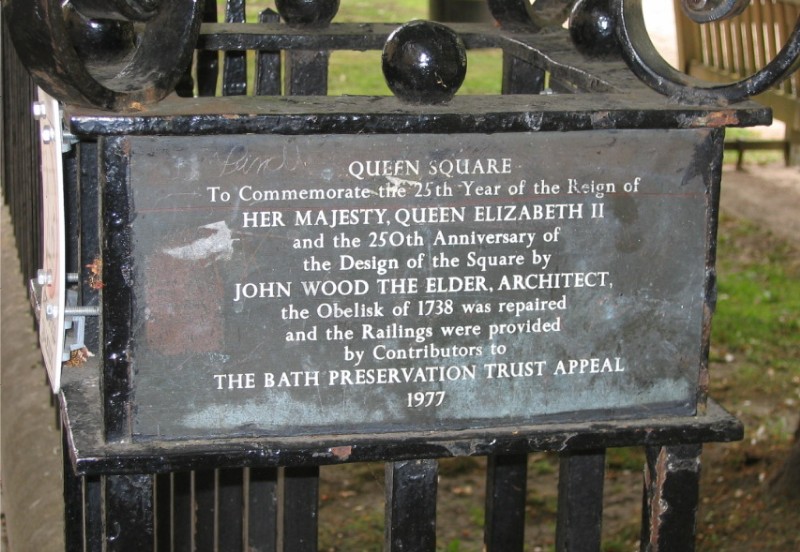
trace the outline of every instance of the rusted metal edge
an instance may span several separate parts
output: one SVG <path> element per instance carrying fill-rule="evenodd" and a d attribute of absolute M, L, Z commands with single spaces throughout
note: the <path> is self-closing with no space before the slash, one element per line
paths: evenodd
<path fill-rule="evenodd" d="M 81 136 L 243 134 L 305 135 L 310 134 L 482 133 L 591 130 L 604 129 L 669 129 L 739 127 L 769 124 L 772 119 L 770 108 L 749 102 L 726 108 L 714 108 L 671 104 L 656 94 L 598 94 L 475 96 L 457 96 L 450 103 L 432 106 L 409 106 L 392 97 L 271 97 L 171 98 L 134 114 L 112 114 L 101 111 L 67 108 L 67 119 L 71 133 Z"/>
<path fill-rule="evenodd" d="M 66 429 L 72 463 L 77 475 L 150 473 L 221 467 L 259 467 L 338 464 L 350 462 L 383 461 L 497 454 L 524 454 L 535 451 L 571 451 L 628 446 L 658 446 L 710 442 L 728 442 L 742 439 L 744 432 L 742 423 L 711 399 L 703 415 L 642 418 L 619 421 L 594 421 L 512 426 L 462 430 L 388 433 L 377 435 L 307 435 L 295 437 L 244 437 L 185 441 L 107 442 L 103 439 L 101 402 L 96 370 L 88 364 L 66 375 L 60 396 L 62 419 Z"/>

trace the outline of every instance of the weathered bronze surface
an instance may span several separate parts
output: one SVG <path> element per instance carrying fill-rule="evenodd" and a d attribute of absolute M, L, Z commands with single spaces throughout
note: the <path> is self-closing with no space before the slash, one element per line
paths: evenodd
<path fill-rule="evenodd" d="M 120 143 L 128 159 L 132 226 L 129 267 L 133 301 L 131 330 L 135 435 L 168 438 L 240 434 L 374 433 L 511 424 L 534 420 L 627 417 L 645 412 L 686 415 L 695 411 L 703 351 L 709 233 L 714 196 L 711 173 L 693 163 L 695 152 L 709 149 L 709 131 L 602 131 L 589 134 L 407 135 L 284 137 L 131 138 Z"/>

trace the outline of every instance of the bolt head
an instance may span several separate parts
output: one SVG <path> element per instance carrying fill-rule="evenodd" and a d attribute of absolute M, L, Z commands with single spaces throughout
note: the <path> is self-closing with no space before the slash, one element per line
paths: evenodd
<path fill-rule="evenodd" d="M 57 318 L 59 310 L 58 309 L 57 305 L 53 304 L 47 304 L 45 308 L 45 313 L 47 318 L 49 319 L 53 319 Z"/>
<path fill-rule="evenodd" d="M 55 133 L 53 128 L 49 125 L 45 125 L 41 131 L 41 138 L 43 143 L 48 144 L 52 142 L 55 138 Z"/>

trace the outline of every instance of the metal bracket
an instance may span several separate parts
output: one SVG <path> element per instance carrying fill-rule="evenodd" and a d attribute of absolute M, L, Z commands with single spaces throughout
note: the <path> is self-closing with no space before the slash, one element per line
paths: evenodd
<path fill-rule="evenodd" d="M 36 320 L 41 332 L 42 326 L 63 317 L 62 347 L 60 353 L 60 364 L 75 365 L 94 355 L 85 347 L 85 320 L 87 316 L 100 316 L 100 306 L 81 306 L 77 305 L 78 294 L 76 290 L 65 289 L 65 304 L 61 309 L 55 302 L 46 302 L 44 298 L 47 287 L 53 284 L 52 274 L 43 268 L 37 272 L 37 277 L 29 281 L 29 298 Z M 64 284 L 74 284 L 79 282 L 79 273 L 67 273 Z"/>
<path fill-rule="evenodd" d="M 39 327 L 39 342 L 53 393 L 59 392 L 62 365 L 91 356 L 84 343 L 85 316 L 99 315 L 99 307 L 77 307 L 77 291 L 67 290 L 67 286 L 78 282 L 78 274 L 67 274 L 65 263 L 65 225 L 62 154 L 75 142 L 63 133 L 61 111 L 58 101 L 39 89 L 38 99 L 33 105 L 33 117 L 39 121 L 41 157 L 42 188 L 43 248 L 42 267 L 29 284 L 31 304 Z"/>
<path fill-rule="evenodd" d="M 81 364 L 89 357 L 94 355 L 87 348 L 85 344 L 85 322 L 87 316 L 98 316 L 100 312 L 99 306 L 77 306 L 77 301 L 78 295 L 76 290 L 67 290 L 67 303 L 64 310 L 65 318 L 65 329 L 64 346 L 61 359 L 63 363 L 72 366 Z"/>

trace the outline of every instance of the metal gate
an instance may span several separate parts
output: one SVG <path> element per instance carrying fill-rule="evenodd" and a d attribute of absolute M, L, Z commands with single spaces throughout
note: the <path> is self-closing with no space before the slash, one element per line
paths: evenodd
<path fill-rule="evenodd" d="M 566 17 L 570 2 L 511 2 L 489 1 L 499 27 L 455 23 L 451 28 L 465 50 L 496 48 L 503 51 L 502 96 L 451 99 L 459 84 L 438 76 L 415 89 L 415 65 L 402 65 L 389 84 L 399 98 L 327 98 L 328 60 L 334 50 L 389 50 L 396 24 L 327 24 L 319 9 L 334 15 L 336 2 L 320 2 L 310 16 L 261 12 L 259 25 L 245 23 L 245 1 L 226 3 L 226 23 L 216 23 L 216 5 L 207 3 L 191 66 L 176 83 L 179 96 L 149 107 L 116 91 L 100 93 L 107 111 L 91 108 L 93 90 L 66 99 L 64 115 L 69 151 L 65 153 L 66 269 L 82 310 L 65 308 L 68 317 L 81 317 L 82 338 L 60 371 L 59 408 L 63 430 L 67 550 L 318 550 L 319 466 L 368 461 L 385 462 L 385 548 L 389 550 L 436 550 L 437 458 L 486 455 L 485 549 L 523 549 L 528 453 L 545 450 L 559 453 L 557 550 L 600 550 L 606 448 L 641 445 L 645 450 L 642 550 L 693 550 L 702 442 L 741 439 L 742 425 L 706 396 L 708 340 L 714 301 L 714 249 L 724 126 L 764 124 L 769 112 L 742 99 L 740 88 L 690 88 L 673 75 L 655 80 L 649 57 L 630 59 L 640 48 L 635 22 L 623 24 L 618 38 L 604 36 L 596 15 L 583 28 L 591 2 L 579 2 L 572 16 L 572 36 L 541 21 Z M 396 141 L 442 170 L 442 150 L 485 146 L 521 157 L 533 148 L 543 148 L 536 163 L 570 167 L 597 153 L 599 168 L 632 167 L 654 177 L 653 205 L 631 197 L 639 181 L 602 187 L 587 179 L 569 184 L 570 207 L 545 175 L 535 193 L 548 198 L 527 210 L 482 198 L 448 204 L 447 181 L 429 189 L 420 183 L 416 204 L 393 187 L 371 192 L 386 200 L 371 213 L 383 222 L 381 209 L 404 209 L 405 200 L 426 214 L 419 235 L 399 232 L 396 243 L 376 244 L 386 262 L 364 261 L 358 267 L 392 270 L 391 258 L 412 266 L 416 257 L 401 250 L 418 238 L 429 246 L 444 217 L 471 213 L 474 230 L 500 210 L 518 218 L 492 222 L 507 243 L 514 228 L 533 230 L 523 217 L 583 215 L 604 218 L 603 195 L 614 196 L 614 224 L 627 225 L 638 208 L 647 213 L 636 232 L 657 232 L 676 225 L 669 217 L 685 217 L 685 241 L 665 255 L 678 260 L 666 268 L 690 280 L 694 295 L 668 290 L 657 298 L 667 306 L 686 294 L 687 318 L 680 323 L 668 306 L 654 312 L 671 320 L 656 330 L 680 334 L 676 342 L 690 346 L 651 362 L 674 359 L 690 386 L 672 389 L 663 373 L 653 397 L 625 403 L 613 389 L 593 403 L 591 388 L 573 396 L 553 382 L 551 392 L 571 404 L 552 410 L 521 401 L 531 416 L 516 415 L 508 395 L 486 389 L 487 418 L 477 410 L 434 418 L 362 419 L 332 408 L 305 425 L 292 419 L 267 432 L 261 412 L 241 423 L 230 419 L 234 403 L 220 402 L 220 426 L 191 426 L 179 404 L 195 393 L 167 387 L 135 360 L 171 355 L 228 329 L 209 329 L 190 339 L 183 323 L 166 342 L 141 333 L 180 279 L 194 295 L 214 286 L 234 288 L 224 274 L 187 271 L 178 264 L 164 264 L 162 288 L 151 282 L 160 250 L 146 248 L 174 229 L 161 213 L 159 190 L 139 183 L 182 164 L 191 149 L 208 160 L 241 148 L 273 146 L 273 138 L 311 150 L 306 165 L 352 151 L 372 155 Z M 337 195 L 329 206 L 295 207 L 243 216 L 243 229 L 275 227 L 291 216 L 311 227 L 311 211 L 322 220 L 320 232 L 284 236 L 321 252 L 338 246 L 329 209 L 340 209 L 336 225 L 352 219 Z M 20 168 L 20 152 L 32 144 L 5 140 L 6 191 L 17 224 L 27 227 L 41 209 L 32 197 L 38 163 Z M 462 272 L 456 264 L 424 284 L 427 293 L 452 293 L 457 284 L 478 298 L 495 293 L 488 276 Z M 267 158 L 240 157 L 223 163 L 219 178 L 239 192 L 271 164 Z M 456 327 L 477 337 L 455 343 L 474 352 L 490 346 L 476 335 L 517 331 L 510 314 Z M 548 376 L 629 370 L 618 355 L 560 363 Z M 586 247 L 595 231 L 580 224 L 580 247 L 524 252 L 528 255 L 583 256 L 599 264 Z M 365 305 L 328 307 L 378 313 L 383 295 L 394 293 L 416 298 L 408 282 L 393 282 Z M 276 273 L 291 278 L 293 265 L 315 267 L 313 259 L 288 253 L 273 254 Z M 402 188 L 416 167 L 411 163 L 382 165 L 381 176 Z M 401 397 L 409 409 L 459 392 L 443 386 L 446 391 L 409 392 Z M 216 375 L 214 390 L 250 389 L 248 373 Z M 495 271 L 497 282 L 521 294 L 535 288 L 521 274 Z M 29 82 L 4 78 L 5 90 L 25 91 L 24 98 L 3 93 L 10 106 L 25 106 L 31 101 Z M 499 155 L 463 171 L 472 174 L 511 174 Z M 394 46 L 419 44 L 447 28 L 423 24 Z M 669 176 L 664 162 L 645 158 L 635 144 L 656 156 L 661 147 L 673 152 L 679 177 Z M 615 273 L 571 271 L 584 287 L 603 286 Z M 342 234 L 340 241 L 395 239 L 366 223 L 365 234 Z M 29 276 L 37 267 L 38 244 L 19 242 Z M 528 333 L 561 332 L 561 317 L 526 325 Z M 233 238 L 219 225 L 219 255 L 227 255 L 234 241 L 251 240 L 246 232 Z M 653 285 L 625 272 L 615 283 L 636 293 Z M 512 369 L 494 358 L 481 365 L 488 379 L 498 379 Z M 623 232 L 613 234 L 621 259 L 639 246 Z M 606 11 L 622 21 L 639 2 L 614 2 Z M 400 378 L 379 362 L 370 376 L 348 372 L 347 378 Z M 442 71 L 459 58 L 458 44 L 440 50 Z M 603 330 L 573 331 L 575 338 L 607 343 Z M 283 305 L 286 324 L 308 316 L 298 305 Z M 653 252 L 631 261 L 634 273 L 659 260 Z M 496 246 L 508 263 L 523 263 L 519 249 Z M 662 347 L 662 335 L 637 342 L 636 351 Z M 489 196 L 523 185 L 502 182 L 477 194 Z M 75 6 L 93 18 L 107 9 L 86 1 Z M 314 347 L 318 366 L 340 348 Z M 649 311 L 634 304 L 628 324 L 647 319 Z M 287 198 L 301 196 L 302 185 L 286 177 Z M 370 171 L 351 162 L 345 168 L 358 181 Z M 146 414 L 150 408 L 179 412 L 175 420 Z M 181 311 L 195 326 L 209 311 Z M 280 283 L 251 292 L 280 297 Z M 695 207 L 685 207 L 673 190 L 680 185 Z M 642 84 L 633 74 L 673 98 L 668 102 Z M 529 340 L 494 341 L 515 351 Z M 249 77 L 246 52 L 253 52 L 255 74 Z M 293 334 L 320 342 L 305 326 Z M 322 375 L 332 382 L 344 374 L 331 368 Z M 559 310 L 560 295 L 552 295 L 549 310 Z M 423 296 L 419 307 L 442 308 Z M 602 299 L 621 309 L 616 293 Z M 5 110 L 4 127 L 19 125 Z M 564 292 L 564 303 L 587 297 Z M 471 197 L 474 181 L 467 181 L 463 197 Z M 425 203 L 428 191 L 445 203 Z M 419 319 L 436 319 L 436 313 L 419 311 Z M 246 296 L 251 290 L 240 282 L 235 291 Z M 538 364 L 515 367 L 535 374 Z M 647 394 L 635 381 L 627 389 Z M 635 341 L 629 328 L 620 340 Z M 438 332 L 447 322 L 430 322 Z M 663 221 L 650 213 L 668 212 Z"/>

